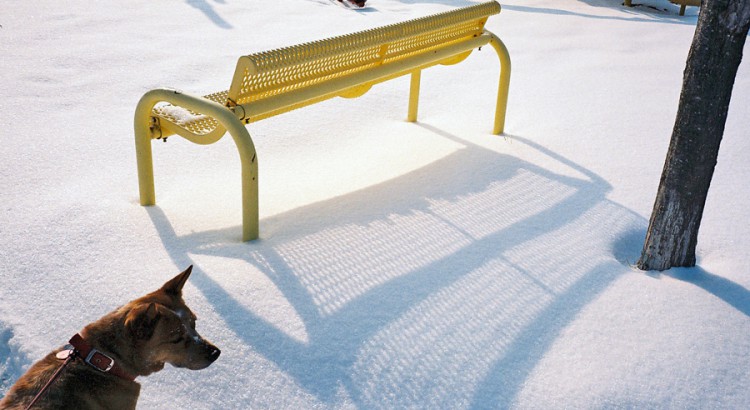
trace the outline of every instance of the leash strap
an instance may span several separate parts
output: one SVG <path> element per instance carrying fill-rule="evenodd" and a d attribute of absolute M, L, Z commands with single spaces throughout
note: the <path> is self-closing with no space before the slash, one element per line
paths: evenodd
<path fill-rule="evenodd" d="M 28 410 L 34 406 L 34 405 L 42 396 L 49 388 L 52 384 L 59 376 L 63 370 L 71 361 L 75 359 L 76 355 L 77 355 L 75 350 L 72 349 L 67 351 L 68 355 L 64 362 L 56 371 L 50 379 L 45 385 L 37 394 L 34 398 L 28 405 L 25 410 Z M 64 350 L 57 354 L 59 354 L 66 351 Z"/>
<path fill-rule="evenodd" d="M 58 378 L 66 366 L 77 357 L 81 357 L 87 365 L 91 366 L 102 372 L 110 374 L 133 382 L 136 376 L 131 375 L 118 366 L 113 358 L 96 349 L 87 342 L 78 333 L 71 338 L 69 342 L 74 348 L 60 351 L 57 355 L 58 359 L 65 359 L 64 363 L 58 368 L 50 379 L 27 406 L 26 410 L 32 408 L 50 387 L 54 381 Z M 67 353 L 67 357 L 63 356 Z"/>

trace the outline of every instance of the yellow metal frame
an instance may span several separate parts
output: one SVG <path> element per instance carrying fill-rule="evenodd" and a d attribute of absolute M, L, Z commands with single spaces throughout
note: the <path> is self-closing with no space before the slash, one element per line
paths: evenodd
<path fill-rule="evenodd" d="M 700 0 L 669 0 L 672 4 L 680 5 L 679 16 L 683 16 L 685 12 L 686 6 L 695 6 L 700 7 Z M 624 5 L 628 7 L 632 7 L 632 0 L 624 0 Z"/>
<path fill-rule="evenodd" d="M 232 136 L 240 154 L 242 174 L 243 210 L 243 242 L 258 238 L 258 167 L 255 147 L 245 125 L 250 123 L 335 97 L 353 98 L 363 95 L 375 84 L 405 75 L 411 75 L 407 121 L 414 122 L 417 118 L 421 71 L 431 66 L 455 64 L 465 59 L 475 49 L 490 44 L 497 53 L 500 61 L 500 75 L 493 133 L 501 134 L 504 129 L 511 65 L 508 50 L 498 37 L 483 28 L 488 17 L 502 10 L 497 2 L 491 1 L 431 16 L 329 39 L 240 57 L 229 90 L 200 97 L 169 89 L 156 89 L 145 94 L 137 105 L 134 123 L 141 206 L 155 205 L 155 198 L 151 140 L 164 138 L 176 134 L 198 144 L 212 144 L 228 132 Z"/>
<path fill-rule="evenodd" d="M 679 15 L 683 16 L 687 5 L 699 7 L 701 6 L 700 0 L 669 0 L 672 4 L 680 5 L 680 8 Z"/>

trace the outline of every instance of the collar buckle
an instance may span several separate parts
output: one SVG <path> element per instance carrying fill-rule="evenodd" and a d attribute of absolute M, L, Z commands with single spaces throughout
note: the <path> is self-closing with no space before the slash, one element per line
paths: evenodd
<path fill-rule="evenodd" d="M 100 371 L 107 373 L 113 368 L 115 364 L 115 360 L 109 356 L 94 348 L 90 352 L 85 359 L 85 362 Z"/>

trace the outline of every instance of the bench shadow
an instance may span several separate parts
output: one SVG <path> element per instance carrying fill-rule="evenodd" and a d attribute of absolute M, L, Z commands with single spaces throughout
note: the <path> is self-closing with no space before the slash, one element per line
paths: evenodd
<path fill-rule="evenodd" d="M 646 225 L 642 218 L 605 198 L 610 186 L 596 174 L 524 138 L 512 135 L 506 137 L 556 161 L 564 172 L 554 172 L 525 161 L 478 146 L 434 127 L 421 125 L 437 136 L 458 142 L 464 147 L 433 163 L 389 181 L 338 197 L 285 212 L 262 220 L 262 239 L 251 243 L 233 242 L 237 228 L 200 232 L 178 236 L 159 206 L 146 209 L 169 255 L 177 266 L 195 265 L 191 281 L 212 303 L 234 333 L 325 404 L 340 400 L 342 392 L 360 407 L 494 408 L 510 404 L 558 334 L 579 312 L 627 268 L 613 257 L 616 238 Z M 207 273 L 190 254 L 236 259 L 263 273 L 281 293 L 305 325 L 306 340 L 297 339 L 256 313 L 236 291 L 221 284 L 222 273 Z M 441 181 L 439 186 L 424 181 Z"/>

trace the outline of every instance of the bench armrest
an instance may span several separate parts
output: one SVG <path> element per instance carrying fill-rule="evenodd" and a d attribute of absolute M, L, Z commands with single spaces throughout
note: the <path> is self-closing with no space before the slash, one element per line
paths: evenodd
<path fill-rule="evenodd" d="M 152 138 L 160 139 L 175 134 L 182 136 L 194 143 L 204 145 L 216 142 L 226 133 L 226 129 L 216 117 L 215 112 L 232 111 L 216 101 L 225 93 L 218 93 L 203 97 L 197 96 L 173 89 L 164 88 L 150 91 L 143 96 L 136 110 L 141 116 L 146 112 L 153 118 L 151 128 L 153 133 Z"/>
<path fill-rule="evenodd" d="M 216 141 L 227 132 L 231 135 L 239 152 L 242 172 L 243 222 L 243 241 L 251 240 L 258 237 L 258 175 L 257 156 L 253 141 L 243 123 L 232 110 L 212 100 L 171 89 L 156 89 L 148 92 L 142 97 L 136 108 L 134 126 L 141 206 L 155 205 L 155 196 L 151 139 L 164 137 L 165 128 L 152 123 L 154 116 L 153 108 L 161 102 L 166 102 L 176 107 L 181 107 L 194 113 L 199 113 L 215 120 L 217 124 L 214 130 L 204 135 L 198 135 L 180 126 L 171 126 L 165 131 L 174 132 L 195 143 L 204 144 L 212 138 Z M 161 136 L 153 134 L 155 129 L 161 132 Z"/>

